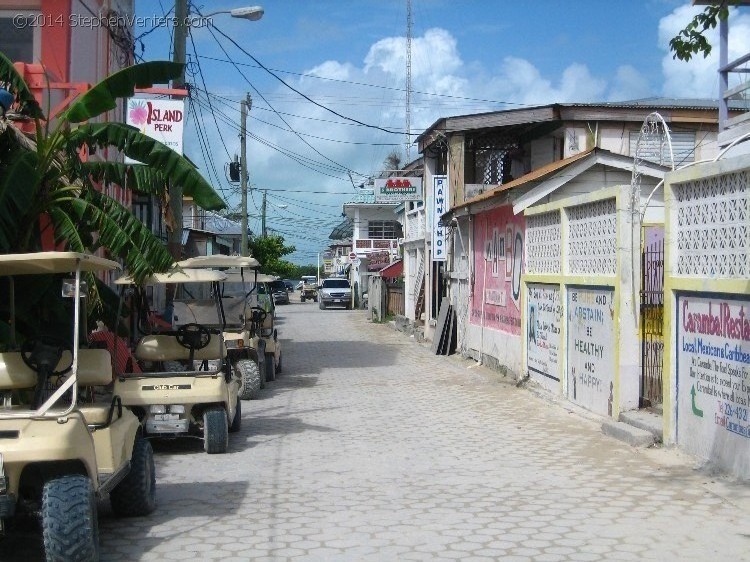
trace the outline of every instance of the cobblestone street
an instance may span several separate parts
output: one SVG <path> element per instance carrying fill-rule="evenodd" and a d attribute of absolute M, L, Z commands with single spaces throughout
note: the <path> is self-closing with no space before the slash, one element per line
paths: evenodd
<path fill-rule="evenodd" d="M 319 310 L 315 303 L 300 304 L 294 292 L 291 305 L 279 308 L 278 328 L 284 343 L 283 374 L 254 401 L 243 403 L 243 430 L 231 436 L 228 455 L 206 455 L 199 440 L 156 443 L 158 509 L 150 518 L 115 519 L 105 501 L 100 503 L 101 548 L 103 560 L 482 560 L 554 561 L 573 560 L 750 560 L 747 488 L 695 471 L 693 460 L 672 450 L 637 450 L 601 434 L 600 423 L 504 381 L 499 374 L 457 357 L 434 357 L 427 348 L 383 325 L 369 324 L 361 311 Z M 17 555 L 32 556 L 14 540 Z"/>

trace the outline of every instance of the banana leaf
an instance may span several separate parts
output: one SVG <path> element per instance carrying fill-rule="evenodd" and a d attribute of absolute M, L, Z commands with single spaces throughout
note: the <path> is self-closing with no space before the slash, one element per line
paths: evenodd
<path fill-rule="evenodd" d="M 14 95 L 21 105 L 21 112 L 32 117 L 42 119 L 44 118 L 43 114 L 36 99 L 28 87 L 21 75 L 18 73 L 13 64 L 1 51 L 0 53 L 0 86 L 2 86 Z"/>
<path fill-rule="evenodd" d="M 88 174 L 96 181 L 113 183 L 144 194 L 161 195 L 167 190 L 169 183 L 167 177 L 159 171 L 143 165 L 130 165 L 119 162 L 105 161 L 91 161 L 82 163 L 81 171 Z"/>
<path fill-rule="evenodd" d="M 9 165 L 3 168 L 0 178 L 0 252 L 30 250 L 26 248 L 18 248 L 16 243 L 24 237 L 20 234 L 30 226 L 24 223 L 28 213 L 35 203 L 38 189 L 41 181 L 41 177 L 37 168 L 37 153 L 20 149 L 10 152 Z"/>
<path fill-rule="evenodd" d="M 58 218 L 54 218 L 57 227 L 68 230 L 75 227 L 79 229 L 83 223 L 91 232 L 97 232 L 100 244 L 108 249 L 111 254 L 122 259 L 128 271 L 139 282 L 154 273 L 167 271 L 172 264 L 173 258 L 161 240 L 153 235 L 147 227 L 126 208 L 113 199 L 97 191 L 88 190 L 84 196 L 70 201 L 69 222 L 66 224 Z M 60 235 L 69 236 L 70 232 L 62 231 Z"/>
<path fill-rule="evenodd" d="M 184 65 L 166 61 L 152 61 L 128 67 L 113 74 L 101 81 L 78 98 L 65 113 L 65 119 L 72 123 L 79 123 L 97 116 L 105 112 L 116 108 L 117 99 L 133 96 L 135 88 L 147 88 L 159 83 L 165 83 L 180 76 Z"/>
<path fill-rule="evenodd" d="M 189 161 L 162 143 L 142 133 L 134 127 L 120 123 L 94 123 L 83 125 L 70 132 L 68 150 L 74 150 L 83 145 L 104 147 L 114 146 L 131 158 L 139 161 L 160 172 L 173 183 L 182 186 L 184 194 L 193 198 L 198 207 L 208 210 L 220 210 L 227 206 L 212 187 Z"/>

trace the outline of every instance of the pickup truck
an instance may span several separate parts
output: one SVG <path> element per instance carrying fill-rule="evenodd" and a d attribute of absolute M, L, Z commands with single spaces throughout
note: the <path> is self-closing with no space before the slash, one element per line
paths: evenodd
<path fill-rule="evenodd" d="M 328 306 L 340 306 L 346 309 L 352 308 L 352 290 L 349 281 L 344 278 L 329 278 L 323 280 L 319 290 L 319 308 L 324 309 Z"/>

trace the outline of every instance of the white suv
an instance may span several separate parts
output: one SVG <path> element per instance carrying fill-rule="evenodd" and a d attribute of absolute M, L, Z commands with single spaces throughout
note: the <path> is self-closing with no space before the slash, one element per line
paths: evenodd
<path fill-rule="evenodd" d="M 320 288 L 318 292 L 319 308 L 324 310 L 328 305 L 341 306 L 347 309 L 352 308 L 352 292 L 350 284 L 348 280 L 343 278 L 329 278 L 323 280 Z"/>

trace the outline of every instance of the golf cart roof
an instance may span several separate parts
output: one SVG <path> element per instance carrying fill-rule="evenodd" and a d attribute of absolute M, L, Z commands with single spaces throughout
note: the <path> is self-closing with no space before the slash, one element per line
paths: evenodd
<path fill-rule="evenodd" d="M 6 254 L 0 255 L 0 276 L 7 276 L 33 274 L 43 274 L 66 273 L 74 272 L 80 266 L 81 271 L 96 271 L 120 269 L 121 267 L 117 262 L 94 255 L 75 252 L 67 252 L 49 251 L 43 252 L 16 254 Z"/>
<path fill-rule="evenodd" d="M 157 273 L 145 279 L 142 285 L 174 284 L 193 283 L 219 282 L 227 280 L 227 276 L 221 272 L 212 270 L 202 269 L 182 269 L 184 270 L 164 273 Z M 133 279 L 129 274 L 120 278 L 115 281 L 115 285 L 125 285 L 134 284 Z"/>
<path fill-rule="evenodd" d="M 279 277 L 265 274 L 258 273 L 257 277 L 253 274 L 244 274 L 244 282 L 250 283 L 259 282 L 271 282 L 279 279 Z M 238 283 L 243 281 L 242 277 L 239 271 L 225 271 L 227 282 L 233 282 Z"/>
<path fill-rule="evenodd" d="M 177 265 L 184 268 L 229 268 L 233 267 L 257 269 L 261 264 L 251 256 L 239 256 L 233 255 L 213 254 L 215 255 L 199 256 L 191 258 L 178 262 Z"/>

